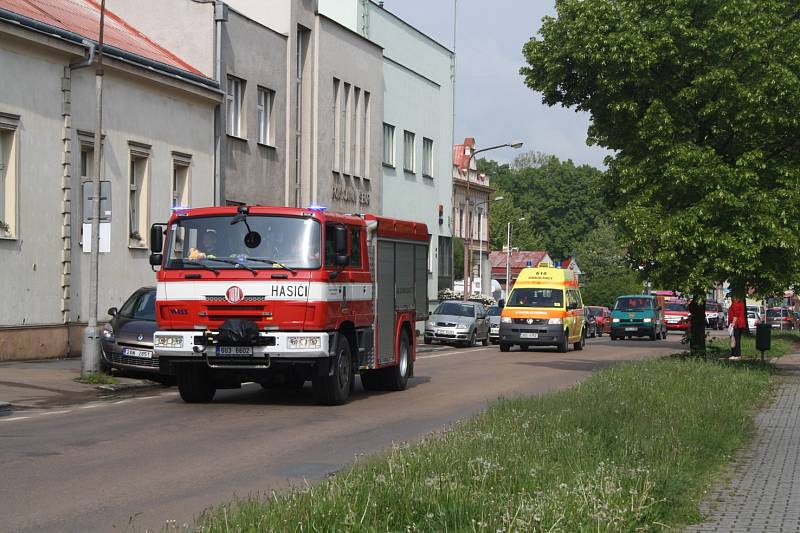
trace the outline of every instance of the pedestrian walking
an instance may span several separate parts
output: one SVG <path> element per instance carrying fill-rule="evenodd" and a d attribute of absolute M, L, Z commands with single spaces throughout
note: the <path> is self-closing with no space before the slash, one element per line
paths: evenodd
<path fill-rule="evenodd" d="M 745 305 L 743 300 L 737 297 L 734 297 L 728 311 L 728 325 L 731 336 L 731 355 L 730 359 L 737 360 L 741 357 L 741 339 L 743 330 L 747 327 L 747 321 L 745 311 Z"/>

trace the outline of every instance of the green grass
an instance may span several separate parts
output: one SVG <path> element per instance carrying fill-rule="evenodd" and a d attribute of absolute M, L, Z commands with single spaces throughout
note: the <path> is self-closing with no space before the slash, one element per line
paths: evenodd
<path fill-rule="evenodd" d="M 476 418 L 410 446 L 397 446 L 383 455 L 362 460 L 320 483 L 265 497 L 237 501 L 204 512 L 194 526 L 200 531 L 359 531 L 424 531 L 429 532 L 496 531 L 646 531 L 687 524 L 700 518 L 696 509 L 703 490 L 753 430 L 752 410 L 768 397 L 770 374 L 768 369 L 674 358 L 622 365 L 598 373 L 574 388 L 545 396 L 499 401 Z"/>
<path fill-rule="evenodd" d="M 80 383 L 98 385 L 106 385 L 117 384 L 118 380 L 108 374 L 101 372 L 92 372 L 84 375 L 77 379 Z"/>
<path fill-rule="evenodd" d="M 797 350 L 800 346 L 800 333 L 787 331 L 783 332 L 779 331 L 773 331 L 771 339 L 771 349 L 765 353 L 765 357 L 781 357 Z M 730 337 L 726 337 L 719 339 L 715 339 L 708 343 L 710 354 L 727 358 L 730 354 Z M 742 335 L 742 356 L 747 357 L 760 358 L 761 353 L 757 351 L 755 345 L 755 335 Z"/>

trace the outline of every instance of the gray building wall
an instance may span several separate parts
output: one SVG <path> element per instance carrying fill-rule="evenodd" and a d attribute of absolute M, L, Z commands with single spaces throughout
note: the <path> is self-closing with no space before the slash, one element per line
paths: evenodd
<path fill-rule="evenodd" d="M 327 206 L 336 211 L 383 213 L 381 159 L 382 126 L 385 89 L 382 68 L 382 49 L 358 34 L 325 17 L 318 17 L 317 33 L 318 41 L 318 56 L 317 89 L 315 114 L 316 128 L 316 158 L 313 194 L 313 202 Z M 363 110 L 363 100 L 365 92 L 369 92 L 369 111 L 361 142 L 356 141 L 356 132 L 352 130 L 349 143 L 345 137 L 344 147 L 351 150 L 351 165 L 348 169 L 341 162 L 342 142 L 339 143 L 340 162 L 337 166 L 334 162 L 337 151 L 334 143 L 341 139 L 335 133 L 335 122 L 334 79 L 360 91 L 362 102 L 358 107 Z M 365 172 L 357 168 L 358 153 L 365 154 Z M 354 104 L 350 114 L 360 121 L 359 114 Z M 340 135 L 347 137 L 341 122 L 340 115 Z M 340 84 L 340 95 L 343 90 Z"/>
<path fill-rule="evenodd" d="M 80 140 L 91 136 L 95 122 L 95 83 L 92 69 L 75 70 L 65 82 L 65 66 L 82 58 L 83 48 L 14 27 L 0 24 L 0 71 L 14 74 L 4 78 L 0 94 L 0 113 L 19 117 L 16 137 L 18 161 L 17 234 L 14 239 L 0 239 L 0 294 L 4 295 L 0 311 L 0 360 L 63 356 L 80 350 L 79 335 L 72 335 L 88 317 L 88 275 L 89 255 L 81 250 L 82 203 L 81 199 Z M 189 157 L 190 203 L 204 206 L 213 200 L 213 134 L 209 126 L 218 95 L 214 92 L 107 58 L 104 82 L 104 158 L 101 175 L 112 184 L 111 252 L 100 256 L 99 319 L 104 320 L 107 307 L 120 305 L 135 288 L 155 283 L 145 247 L 149 223 L 165 221 L 169 215 L 172 198 L 172 171 L 173 151 Z M 130 141 L 149 148 L 149 171 L 148 216 L 142 244 L 129 239 L 128 213 Z M 71 102 L 65 106 L 63 87 L 68 87 Z"/>
<path fill-rule="evenodd" d="M 224 89 L 228 74 L 245 81 L 242 111 L 243 137 L 237 137 L 224 133 L 222 137 L 222 200 L 265 205 L 283 205 L 285 194 L 283 188 L 285 181 L 287 132 L 286 127 L 287 99 L 286 84 L 287 74 L 286 61 L 287 37 L 255 22 L 230 9 L 228 21 L 222 25 L 221 51 L 222 71 L 225 75 L 221 81 Z M 259 86 L 274 92 L 274 100 L 269 119 L 272 127 L 267 144 L 258 143 L 257 102 Z"/>

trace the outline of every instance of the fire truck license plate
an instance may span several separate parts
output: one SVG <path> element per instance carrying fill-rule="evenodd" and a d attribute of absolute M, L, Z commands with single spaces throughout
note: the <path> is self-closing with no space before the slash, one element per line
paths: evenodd
<path fill-rule="evenodd" d="M 226 346 L 216 346 L 216 355 L 221 356 L 253 356 L 253 347 Z"/>

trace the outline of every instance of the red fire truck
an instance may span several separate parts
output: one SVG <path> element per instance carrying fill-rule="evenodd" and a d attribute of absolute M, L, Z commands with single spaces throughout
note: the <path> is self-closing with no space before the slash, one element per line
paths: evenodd
<path fill-rule="evenodd" d="M 181 397 L 186 402 L 211 402 L 217 389 L 238 388 L 245 382 L 257 382 L 266 387 L 301 387 L 310 379 L 315 400 L 324 404 L 343 404 L 349 399 L 355 374 L 359 372 L 364 389 L 405 390 L 416 358 L 415 321 L 428 318 L 427 270 L 429 235 L 425 224 L 370 215 L 349 215 L 327 212 L 322 208 L 239 206 L 175 210 L 168 223 L 151 227 L 151 266 L 158 267 L 156 313 L 159 326 L 153 341 L 161 373 L 176 376 Z"/>

